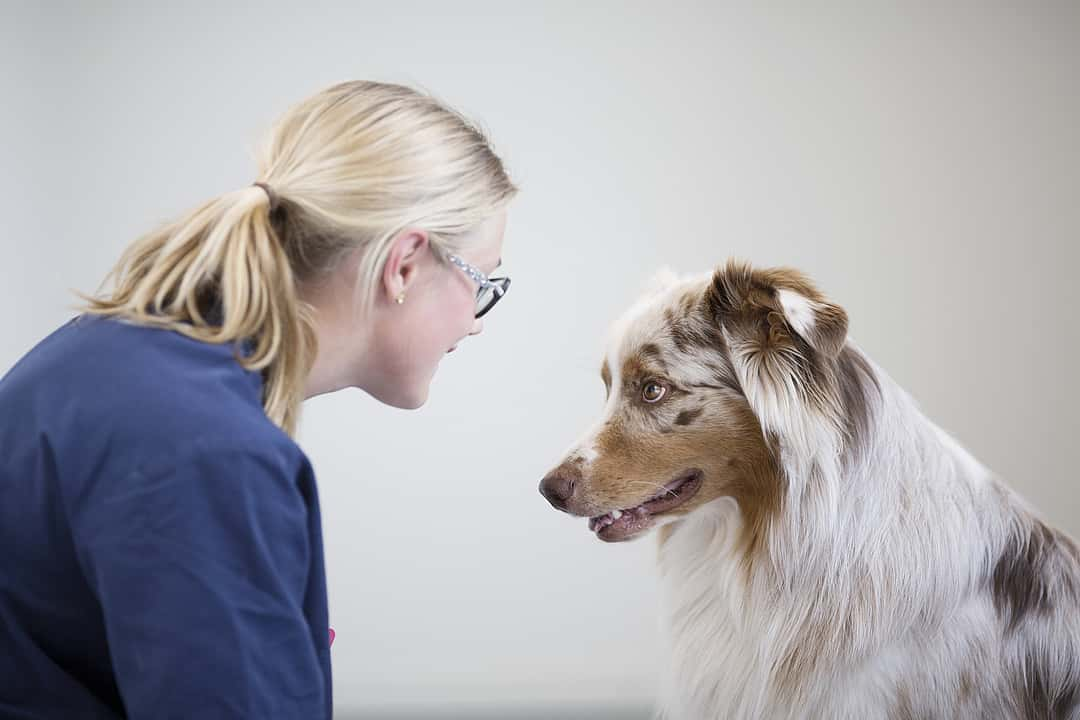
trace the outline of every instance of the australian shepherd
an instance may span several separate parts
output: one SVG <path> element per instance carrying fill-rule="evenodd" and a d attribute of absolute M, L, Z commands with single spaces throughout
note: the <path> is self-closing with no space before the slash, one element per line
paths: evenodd
<path fill-rule="evenodd" d="M 625 541 L 656 531 L 668 656 L 659 710 L 669 720 L 771 719 L 1080 718 L 1080 554 L 1071 538 L 1045 524 L 1026 503 L 920 412 L 913 400 L 850 341 L 846 311 L 826 299 L 803 274 L 789 269 L 756 269 L 735 261 L 707 276 L 663 279 L 615 324 L 600 373 L 608 392 L 603 414 L 541 483 L 541 493 L 559 510 L 588 519 L 588 528 L 603 542 Z"/>

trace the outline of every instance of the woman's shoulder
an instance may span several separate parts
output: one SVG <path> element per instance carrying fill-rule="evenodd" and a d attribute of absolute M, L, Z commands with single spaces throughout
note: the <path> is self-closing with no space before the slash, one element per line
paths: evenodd
<path fill-rule="evenodd" d="M 0 405 L 15 411 L 4 416 L 18 419 L 18 428 L 6 428 L 15 435 L 44 435 L 52 444 L 71 447 L 76 455 L 107 453 L 114 462 L 166 464 L 209 447 L 241 448 L 278 463 L 297 464 L 304 456 L 294 442 L 265 416 L 261 404 L 262 377 L 241 367 L 232 346 L 205 343 L 172 331 L 141 326 L 110 318 L 79 316 L 61 327 L 32 349 L 0 382 Z"/>

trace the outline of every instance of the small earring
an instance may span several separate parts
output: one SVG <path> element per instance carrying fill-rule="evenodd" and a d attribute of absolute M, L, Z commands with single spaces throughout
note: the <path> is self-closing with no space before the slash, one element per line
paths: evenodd
<path fill-rule="evenodd" d="M 405 301 L 405 293 L 403 290 L 395 299 L 396 303 L 400 305 L 404 303 Z"/>

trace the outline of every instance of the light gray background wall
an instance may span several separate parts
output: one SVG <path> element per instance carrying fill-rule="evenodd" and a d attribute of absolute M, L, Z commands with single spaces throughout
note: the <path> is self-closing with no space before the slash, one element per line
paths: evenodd
<path fill-rule="evenodd" d="M 1031 499 L 1055 524 L 1080 534 L 1077 351 L 1077 246 L 1080 215 L 1080 5 L 1074 2 L 958 3 L 547 3 L 389 3 L 4 3 L 1 25 L 3 162 L 0 168 L 0 372 L 69 315 L 69 287 L 92 290 L 126 244 L 157 222 L 254 179 L 248 149 L 286 105 L 332 82 L 357 77 L 404 82 L 426 87 L 484 123 L 523 190 L 511 213 L 505 258 L 515 286 L 482 335 L 445 360 L 428 406 L 417 412 L 390 411 L 355 390 L 309 402 L 301 439 L 320 476 L 331 589 L 337 703 L 341 712 L 473 707 L 504 718 L 529 708 L 647 709 L 659 663 L 651 542 L 603 546 L 578 522 L 554 513 L 535 491 L 539 478 L 600 408 L 603 390 L 597 372 L 602 332 L 658 265 L 699 272 L 733 255 L 803 268 L 849 311 L 857 341 L 919 399 L 928 413 Z"/>

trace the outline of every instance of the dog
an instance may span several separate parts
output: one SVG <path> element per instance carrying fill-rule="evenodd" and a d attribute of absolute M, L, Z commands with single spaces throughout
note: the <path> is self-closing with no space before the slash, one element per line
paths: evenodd
<path fill-rule="evenodd" d="M 732 260 L 710 274 L 687 278 L 666 277 L 623 315 L 613 327 L 600 373 L 608 393 L 601 418 L 542 481 L 539 490 L 556 509 L 585 518 L 598 539 L 613 543 L 656 533 L 668 661 L 659 696 L 659 715 L 670 720 L 767 719 L 1080 718 L 1080 554 L 1073 540 L 1044 523 L 1025 502 L 919 411 L 914 401 L 849 340 L 847 313 L 824 297 L 806 276 L 790 268 L 760 269 Z"/>

